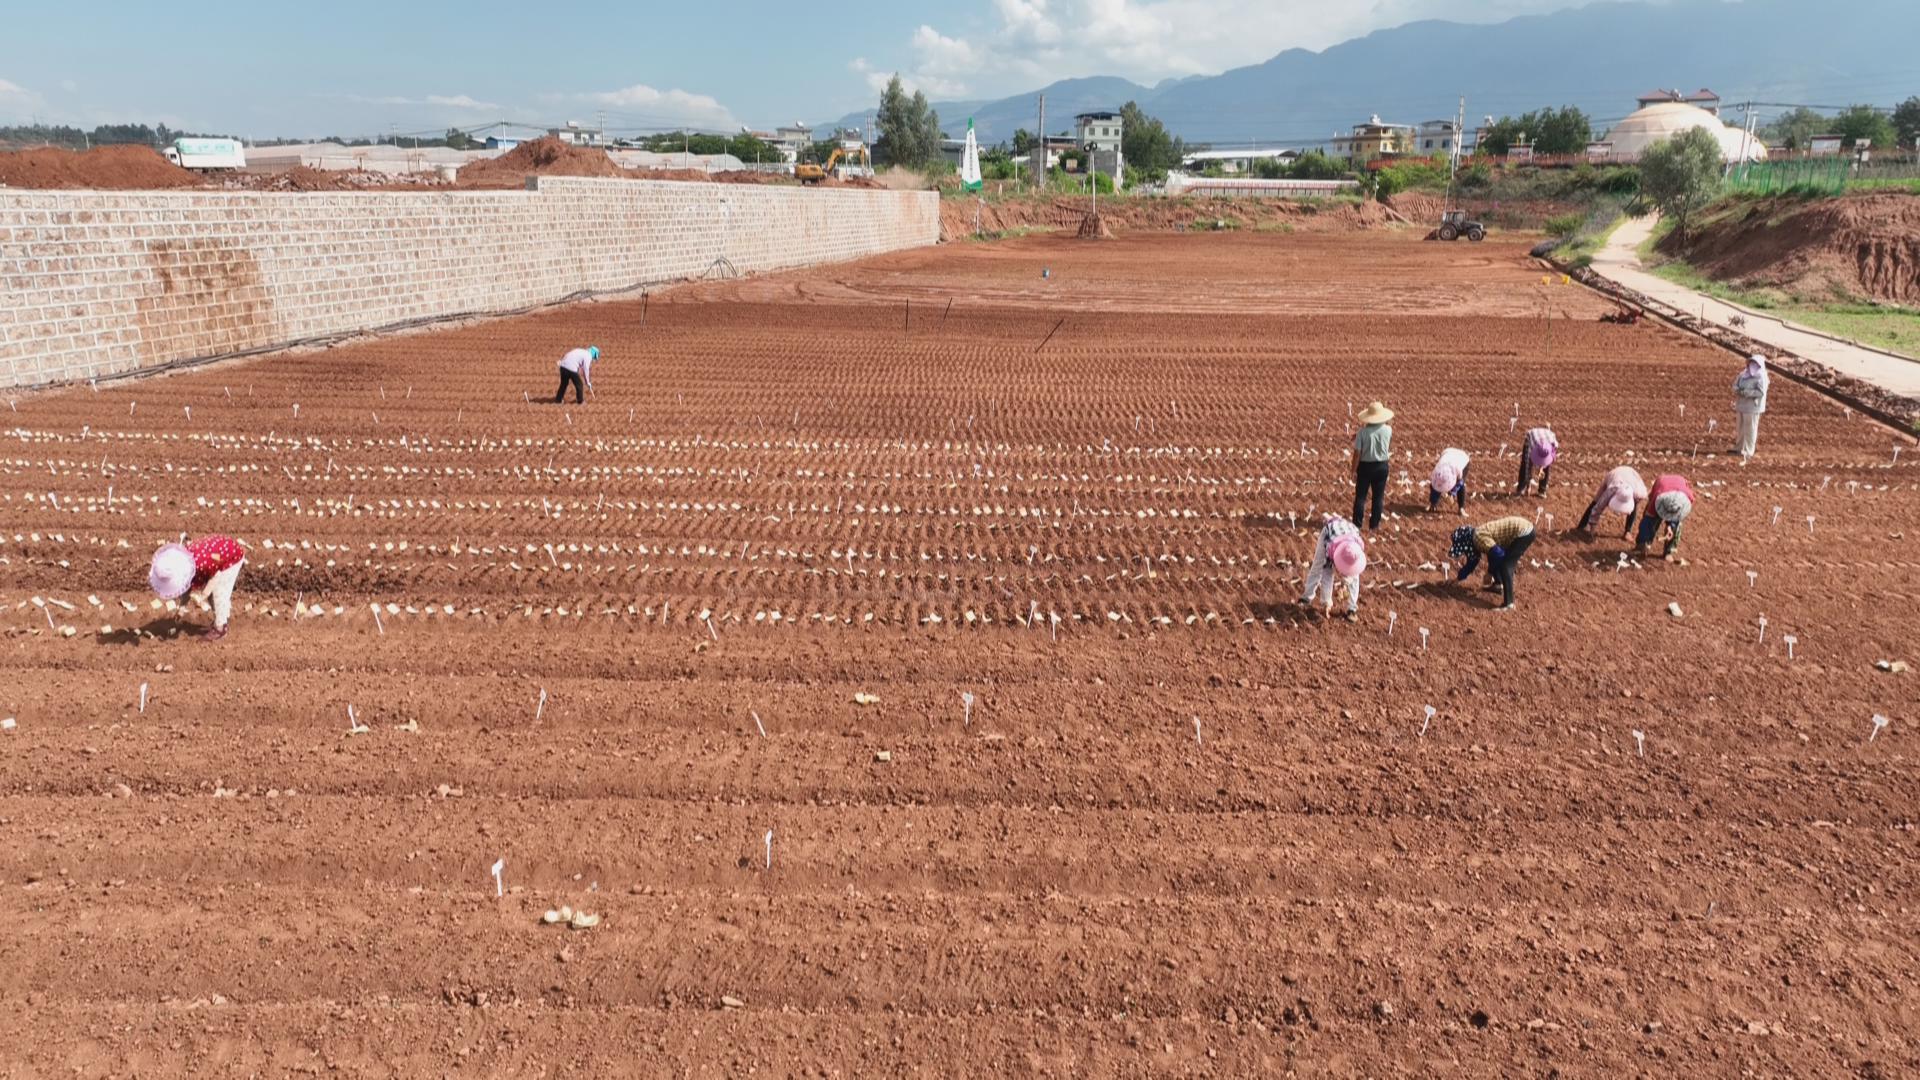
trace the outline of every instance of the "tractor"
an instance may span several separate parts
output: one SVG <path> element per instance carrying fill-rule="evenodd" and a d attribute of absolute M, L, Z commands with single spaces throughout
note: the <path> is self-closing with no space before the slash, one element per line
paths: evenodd
<path fill-rule="evenodd" d="M 1434 234 L 1437 239 L 1443 241 L 1454 241 L 1464 236 L 1472 242 L 1479 242 L 1485 239 L 1486 231 L 1484 223 L 1468 220 L 1465 209 L 1451 209 L 1443 211 L 1442 222 Z"/>

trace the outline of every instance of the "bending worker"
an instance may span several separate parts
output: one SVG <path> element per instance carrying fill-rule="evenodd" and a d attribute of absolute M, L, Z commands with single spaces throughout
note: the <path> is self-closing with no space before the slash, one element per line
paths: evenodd
<path fill-rule="evenodd" d="M 1447 448 L 1442 453 L 1431 476 L 1428 512 L 1436 511 L 1442 498 L 1450 496 L 1455 499 L 1459 515 L 1465 517 L 1465 509 L 1467 477 L 1470 466 L 1470 457 L 1466 451 L 1456 448 Z"/>
<path fill-rule="evenodd" d="M 1312 608 L 1317 593 L 1324 593 L 1324 605 L 1330 610 L 1333 603 L 1336 577 L 1345 584 L 1348 600 L 1346 620 L 1356 621 L 1361 576 L 1367 564 L 1364 543 L 1357 527 L 1352 522 L 1330 515 L 1317 540 L 1312 562 L 1305 582 L 1305 594 L 1298 603 L 1305 607 Z"/>
<path fill-rule="evenodd" d="M 151 563 L 149 579 L 153 591 L 163 599 L 174 600 L 193 592 L 204 591 L 214 613 L 214 625 L 205 635 L 205 640 L 216 641 L 223 637 L 231 614 L 232 594 L 247 553 L 238 541 L 223 535 L 206 535 L 186 544 L 174 543 L 165 545 L 156 552 Z"/>
<path fill-rule="evenodd" d="M 1649 493 L 1646 483 L 1632 467 L 1623 465 L 1608 472 L 1599 490 L 1581 518 L 1578 529 L 1590 533 L 1608 511 L 1624 514 L 1626 518 L 1622 533 L 1623 537 L 1631 534 L 1635 519 Z"/>
<path fill-rule="evenodd" d="M 1395 413 L 1378 401 L 1373 401 L 1356 417 L 1363 426 L 1356 434 L 1354 445 L 1355 471 L 1355 496 L 1351 521 L 1356 524 L 1366 520 L 1370 529 L 1380 529 L 1384 496 L 1390 470 L 1392 429 L 1390 423 Z M 1362 517 L 1370 495 L 1371 501 L 1371 517 Z"/>
<path fill-rule="evenodd" d="M 1733 383 L 1734 409 L 1738 415 L 1739 431 L 1739 444 L 1737 448 L 1743 462 L 1755 454 L 1760 416 L 1766 412 L 1770 380 L 1764 356 L 1754 353 Z"/>
<path fill-rule="evenodd" d="M 1549 427 L 1530 428 L 1526 434 L 1520 457 L 1519 479 L 1514 494 L 1523 494 L 1536 470 L 1539 474 L 1538 493 L 1544 497 L 1547 491 L 1552 467 L 1557 458 L 1558 446 L 1557 436 Z"/>
<path fill-rule="evenodd" d="M 1499 610 L 1510 611 L 1515 608 L 1514 575 L 1521 559 L 1534 541 L 1536 528 L 1528 518 L 1512 515 L 1478 526 L 1463 526 L 1453 531 L 1450 557 L 1466 559 L 1455 580 L 1464 581 L 1472 573 L 1484 555 L 1487 559 L 1488 587 L 1498 586 L 1503 592 L 1503 601 Z"/>
<path fill-rule="evenodd" d="M 1685 477 L 1671 474 L 1658 477 L 1651 488 L 1649 499 L 1650 510 L 1643 514 L 1636 542 L 1635 553 L 1644 555 L 1658 534 L 1665 528 L 1666 538 L 1662 557 L 1669 560 L 1673 557 L 1679 543 L 1682 523 L 1690 514 L 1696 499 L 1694 491 Z"/>
<path fill-rule="evenodd" d="M 598 359 L 600 354 L 596 345 L 585 348 L 577 348 L 569 351 L 559 360 L 560 381 L 554 403 L 562 403 L 569 385 L 575 390 L 576 404 L 583 404 L 586 391 L 592 388 L 591 367 Z"/>

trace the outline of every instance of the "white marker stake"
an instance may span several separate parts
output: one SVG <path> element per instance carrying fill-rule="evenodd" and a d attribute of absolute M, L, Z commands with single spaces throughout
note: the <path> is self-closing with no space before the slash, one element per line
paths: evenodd
<path fill-rule="evenodd" d="M 139 688 L 139 712 L 143 715 L 147 704 L 149 687 L 148 683 L 143 682 Z"/>
<path fill-rule="evenodd" d="M 1645 736 L 1643 732 L 1639 730 L 1633 730 L 1632 735 L 1636 742 L 1638 755 L 1643 758 L 1644 756 L 1644 744 Z"/>
<path fill-rule="evenodd" d="M 1517 427 L 1518 416 L 1514 416 L 1510 418 L 1510 426 L 1509 430 L 1510 434 L 1514 433 Z"/>
<path fill-rule="evenodd" d="M 1554 519 L 1554 515 L 1548 512 L 1545 516 L 1546 527 L 1549 532 L 1552 531 Z"/>
<path fill-rule="evenodd" d="M 1388 636 L 1391 637 L 1394 631 L 1395 626 L 1397 622 L 1397 611 L 1388 611 L 1389 625 Z"/>
<path fill-rule="evenodd" d="M 1902 448 L 1897 445 L 1893 447 L 1893 452 L 1892 464 L 1897 466 Z"/>
<path fill-rule="evenodd" d="M 963 727 L 970 727 L 970 721 L 971 709 L 975 700 L 974 694 L 970 692 L 962 692 L 960 696 L 963 704 Z"/>
<path fill-rule="evenodd" d="M 1787 635 L 1782 638 L 1786 645 L 1790 661 L 1794 659 L 1794 648 L 1797 643 L 1797 637 L 1792 635 Z"/>
<path fill-rule="evenodd" d="M 1814 534 L 1816 517 L 1815 515 L 1809 515 L 1806 520 L 1809 528 L 1810 535 Z"/>
<path fill-rule="evenodd" d="M 548 699 L 548 693 L 543 687 L 540 691 L 536 709 L 536 724 L 540 721 L 543 715 L 544 707 Z"/>
<path fill-rule="evenodd" d="M 765 854 L 764 868 L 770 871 L 771 863 L 771 846 L 774 835 L 774 830 L 769 829 L 764 836 Z"/>
<path fill-rule="evenodd" d="M 496 886 L 496 898 L 504 897 L 503 873 L 505 864 L 503 857 L 492 864 L 490 871 Z"/>
<path fill-rule="evenodd" d="M 1686 409 L 1686 405 L 1682 402 L 1678 407 L 1679 413 L 1681 417 L 1684 417 Z"/>
<path fill-rule="evenodd" d="M 1758 618 L 1759 635 L 1757 644 L 1764 644 L 1764 638 L 1768 623 L 1766 616 L 1762 615 Z"/>
<path fill-rule="evenodd" d="M 1057 631 L 1060 621 L 1058 614 L 1050 611 L 1048 615 L 1050 626 L 1050 634 L 1053 642 L 1057 644 Z"/>
<path fill-rule="evenodd" d="M 1423 651 L 1427 651 L 1429 638 L 1429 629 L 1422 626 L 1419 630 L 1421 637 Z"/>
<path fill-rule="evenodd" d="M 1757 571 L 1750 570 L 1745 572 L 1748 579 L 1750 589 L 1754 588 L 1757 581 Z"/>
<path fill-rule="evenodd" d="M 1776 505 L 1772 509 L 1772 519 L 1771 524 L 1777 526 L 1778 520 L 1784 508 Z"/>
<path fill-rule="evenodd" d="M 1431 722 L 1437 714 L 1437 710 L 1431 705 L 1423 705 L 1424 715 L 1422 726 L 1420 730 L 1419 737 L 1424 738 L 1430 726 Z"/>
<path fill-rule="evenodd" d="M 1882 730 L 1890 724 L 1890 719 L 1884 716 L 1875 714 L 1872 718 L 1873 729 L 1870 733 L 1869 742 L 1872 742 Z"/>
<path fill-rule="evenodd" d="M 183 406 L 183 410 L 185 415 L 186 420 L 191 421 L 191 406 Z"/>
<path fill-rule="evenodd" d="M 384 627 L 378 604 L 374 602 L 371 606 L 372 613 L 375 619 L 378 633 L 384 635 Z"/>
<path fill-rule="evenodd" d="M 1502 443 L 1497 454 L 1497 458 L 1503 458 L 1508 448 L 1508 443 Z"/>
<path fill-rule="evenodd" d="M 297 402 L 292 405 L 292 414 L 294 418 L 298 418 L 300 410 L 300 406 Z"/>
<path fill-rule="evenodd" d="M 750 713 L 762 738 L 767 738 L 768 736 L 761 719 L 755 711 Z"/>
<path fill-rule="evenodd" d="M 1717 420 L 1713 419 L 1709 419 L 1707 429 L 1708 434 L 1712 434 L 1715 430 L 1717 426 Z"/>
<path fill-rule="evenodd" d="M 1196 715 L 1192 720 L 1194 727 L 1196 745 L 1203 745 L 1202 736 L 1202 727 L 1199 719 Z"/>
<path fill-rule="evenodd" d="M 712 639 L 717 642 L 717 632 L 710 617 L 702 618 Z"/>
<path fill-rule="evenodd" d="M 57 635 L 58 629 L 52 617 L 50 608 L 43 608 L 43 613 L 46 617 L 50 631 Z"/>

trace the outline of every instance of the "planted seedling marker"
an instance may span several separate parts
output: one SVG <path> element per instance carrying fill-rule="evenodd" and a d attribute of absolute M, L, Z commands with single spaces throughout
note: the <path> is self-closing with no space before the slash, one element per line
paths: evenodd
<path fill-rule="evenodd" d="M 1777 526 L 1778 521 L 1780 516 L 1783 511 L 1783 507 L 1775 505 L 1772 509 L 1772 517 L 1771 524 Z"/>
<path fill-rule="evenodd" d="M 1764 644 L 1764 638 L 1768 623 L 1766 616 L 1762 615 L 1757 620 L 1759 629 L 1758 644 Z"/>
<path fill-rule="evenodd" d="M 1902 448 L 1897 445 L 1893 447 L 1892 456 L 1892 464 L 1897 466 Z"/>
<path fill-rule="evenodd" d="M 1050 634 L 1053 642 L 1057 643 L 1057 631 L 1060 621 L 1058 613 L 1050 611 L 1048 615 L 1050 627 Z"/>
<path fill-rule="evenodd" d="M 709 631 L 711 639 L 717 642 L 717 632 L 712 621 L 710 616 L 703 617 L 703 621 Z"/>
<path fill-rule="evenodd" d="M 1809 529 L 1810 535 L 1814 534 L 1816 517 L 1815 515 L 1809 515 L 1806 519 Z"/>
<path fill-rule="evenodd" d="M 1717 426 L 1717 419 L 1709 419 L 1707 426 L 1707 430 L 1708 434 L 1712 434 L 1715 430 Z"/>
<path fill-rule="evenodd" d="M 378 633 L 384 635 L 384 627 L 378 604 L 376 602 L 370 606 L 375 620 Z"/>
<path fill-rule="evenodd" d="M 300 411 L 300 406 L 297 402 L 292 405 L 292 414 L 294 418 L 298 418 Z"/>
<path fill-rule="evenodd" d="M 765 853 L 764 860 L 765 869 L 770 870 L 771 864 L 771 846 L 774 835 L 774 830 L 770 829 L 765 833 L 764 840 Z"/>
<path fill-rule="evenodd" d="M 496 885 L 496 898 L 504 897 L 503 873 L 505 864 L 503 857 L 491 865 L 490 871 Z"/>
<path fill-rule="evenodd" d="M 1424 738 L 1430 726 L 1431 722 L 1437 714 L 1436 708 L 1430 705 L 1423 705 L 1424 714 L 1423 721 L 1419 736 Z"/>
<path fill-rule="evenodd" d="M 149 689 L 149 684 L 144 682 L 139 686 L 139 712 L 143 715 L 147 704 Z"/>
<path fill-rule="evenodd" d="M 1423 651 L 1427 651 L 1430 632 L 1425 626 L 1418 629 L 1421 637 Z"/>
<path fill-rule="evenodd" d="M 1873 727 L 1868 740 L 1870 742 L 1874 740 L 1880 732 L 1890 724 L 1890 719 L 1884 716 L 1876 714 L 1872 718 Z"/>
<path fill-rule="evenodd" d="M 767 738 L 768 736 L 761 719 L 756 712 L 749 712 L 755 723 L 757 730 L 762 738 Z"/>
<path fill-rule="evenodd" d="M 1389 623 L 1388 636 L 1391 637 L 1394 631 L 1395 625 L 1397 622 L 1397 611 L 1389 610 L 1388 615 Z"/>
<path fill-rule="evenodd" d="M 1750 589 L 1754 588 L 1757 581 L 1758 575 L 1756 571 L 1749 570 L 1745 572 L 1748 579 Z"/>
<path fill-rule="evenodd" d="M 1638 756 L 1644 758 L 1644 744 L 1645 736 L 1643 732 L 1637 729 L 1632 731 L 1632 735 L 1636 742 Z"/>
<path fill-rule="evenodd" d="M 970 717 L 975 698 L 973 692 L 963 692 L 960 695 L 963 706 L 963 727 L 970 727 Z"/>
<path fill-rule="evenodd" d="M 548 693 L 543 687 L 540 691 L 536 708 L 536 724 L 540 721 L 543 715 L 545 705 L 548 699 Z"/>
<path fill-rule="evenodd" d="M 1198 745 L 1203 745 L 1202 734 L 1202 726 L 1199 718 L 1196 716 L 1192 718 L 1196 743 Z"/>
<path fill-rule="evenodd" d="M 1782 638 L 1786 645 L 1790 661 L 1794 659 L 1794 648 L 1797 643 L 1797 637 L 1793 635 L 1787 635 Z"/>

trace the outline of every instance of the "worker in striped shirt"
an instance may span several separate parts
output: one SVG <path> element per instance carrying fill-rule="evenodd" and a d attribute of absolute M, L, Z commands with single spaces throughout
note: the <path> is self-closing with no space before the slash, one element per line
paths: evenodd
<path fill-rule="evenodd" d="M 1320 533 L 1305 582 L 1305 594 L 1299 601 L 1301 606 L 1313 609 L 1316 594 L 1324 593 L 1324 604 L 1331 610 L 1337 580 L 1345 585 L 1348 601 L 1345 619 L 1350 622 L 1356 621 L 1361 576 L 1367 564 L 1364 544 L 1357 525 L 1336 515 L 1330 516 Z"/>
<path fill-rule="evenodd" d="M 1668 474 L 1658 477 L 1649 492 L 1649 510 L 1643 514 L 1635 548 L 1637 554 L 1645 555 L 1650 546 L 1664 528 L 1667 535 L 1662 557 L 1669 560 L 1674 557 L 1680 538 L 1682 524 L 1689 515 L 1697 498 L 1686 477 Z"/>
<path fill-rule="evenodd" d="M 1622 536 L 1630 535 L 1642 503 L 1650 496 L 1647 484 L 1633 467 L 1623 465 L 1608 472 L 1599 490 L 1581 518 L 1578 529 L 1589 533 L 1609 510 L 1626 515 Z"/>
<path fill-rule="evenodd" d="M 1511 515 L 1477 526 L 1463 526 L 1453 532 L 1450 553 L 1453 558 L 1466 558 L 1455 580 L 1464 582 L 1475 569 L 1483 556 L 1487 558 L 1488 589 L 1497 585 L 1503 592 L 1503 602 L 1498 610 L 1509 611 L 1515 609 L 1514 574 L 1521 559 L 1534 541 L 1536 528 L 1530 519 Z"/>

